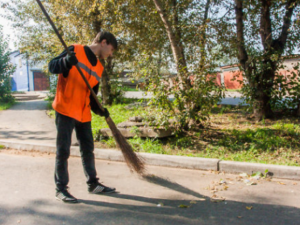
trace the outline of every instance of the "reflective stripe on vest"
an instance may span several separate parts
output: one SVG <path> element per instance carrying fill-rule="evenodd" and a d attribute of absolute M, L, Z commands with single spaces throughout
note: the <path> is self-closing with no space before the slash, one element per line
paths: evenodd
<path fill-rule="evenodd" d="M 98 82 L 100 82 L 100 78 L 96 72 L 94 71 L 93 71 L 87 67 L 87 66 L 80 62 L 79 61 L 77 65 L 80 67 L 80 68 L 84 70 L 89 74 L 96 78 Z"/>

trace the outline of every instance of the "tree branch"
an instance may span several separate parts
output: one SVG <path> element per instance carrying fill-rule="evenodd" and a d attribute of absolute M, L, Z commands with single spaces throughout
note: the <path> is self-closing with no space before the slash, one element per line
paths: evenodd
<path fill-rule="evenodd" d="M 295 0 L 289 0 L 286 4 L 286 10 L 283 23 L 282 30 L 280 35 L 278 39 L 274 40 L 273 44 L 272 44 L 275 50 L 281 52 L 281 54 L 282 54 L 286 44 L 288 33 L 288 31 L 291 25 L 291 18 L 294 10 L 297 5 L 298 3 L 299 5 L 299 1 Z"/>
<path fill-rule="evenodd" d="M 169 20 L 165 11 L 162 6 L 162 4 L 160 0 L 153 0 L 153 1 L 158 12 L 161 18 L 166 29 L 169 40 L 171 45 L 173 56 L 175 60 L 177 68 L 178 76 L 180 84 L 180 87 L 183 88 L 184 84 L 188 87 L 190 87 L 190 84 L 186 76 L 188 71 L 183 52 L 181 48 L 183 48 L 181 41 L 182 40 L 177 40 L 175 30 L 175 32 L 173 31 L 172 26 Z"/>
<path fill-rule="evenodd" d="M 248 59 L 248 55 L 245 48 L 244 30 L 243 15 L 243 0 L 235 0 L 236 6 L 235 6 L 237 29 L 237 44 L 239 53 L 238 58 L 243 68 L 246 69 L 246 63 Z"/>
<path fill-rule="evenodd" d="M 262 0 L 261 16 L 260 21 L 260 34 L 263 46 L 265 50 L 269 50 L 271 46 L 272 42 L 272 30 L 271 26 L 270 9 L 271 4 L 270 0 Z"/>
<path fill-rule="evenodd" d="M 201 36 L 199 37 L 201 38 L 200 43 L 201 52 L 200 67 L 201 69 L 204 68 L 206 52 L 205 54 L 206 33 L 206 25 L 208 17 L 208 12 L 210 7 L 211 1 L 212 0 L 207 0 L 206 3 L 205 8 L 204 15 L 202 23 L 202 29 L 200 33 Z"/>

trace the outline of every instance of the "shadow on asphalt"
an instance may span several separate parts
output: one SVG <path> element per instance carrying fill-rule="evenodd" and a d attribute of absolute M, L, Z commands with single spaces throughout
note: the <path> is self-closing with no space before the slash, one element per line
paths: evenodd
<path fill-rule="evenodd" d="M 28 140 L 55 140 L 55 137 L 48 137 L 48 132 L 42 131 L 29 131 L 25 130 L 21 131 L 9 130 L 1 128 L 0 129 L 0 139 L 9 139 Z M 41 138 L 41 135 L 45 135 L 43 136 Z"/>
<path fill-rule="evenodd" d="M 298 225 L 300 220 L 300 209 L 291 207 L 263 204 L 253 204 L 230 201 L 215 203 L 208 201 L 196 201 L 196 204 L 191 204 L 186 200 L 172 200 L 148 198 L 130 195 L 120 195 L 127 198 L 144 202 L 153 203 L 153 205 L 134 205 L 134 203 L 128 204 L 115 203 L 87 200 L 80 200 L 80 204 L 66 204 L 56 201 L 37 200 L 25 203 L 21 203 L 19 207 L 12 207 L 8 205 L 0 205 L 0 224 L 51 224 L 90 224 L 122 224 L 126 225 L 139 224 L 148 225 L 169 224 L 173 225 L 192 224 L 218 224 L 223 225 L 227 224 L 234 225 L 242 224 L 244 225 L 275 224 Z M 180 204 L 192 205 L 188 208 L 178 208 Z M 159 202 L 165 203 L 163 207 L 156 207 Z M 251 210 L 246 209 L 250 206 L 252 206 Z"/>
<path fill-rule="evenodd" d="M 47 110 L 47 106 L 48 102 L 44 100 L 34 100 L 36 101 L 31 101 L 17 102 L 10 108 L 8 110 L 16 111 L 21 110 Z"/>
<path fill-rule="evenodd" d="M 22 201 L 19 206 L 15 206 L 0 204 L 0 224 L 6 225 L 18 223 L 23 224 L 38 224 L 49 225 L 58 224 L 71 225 L 78 224 L 87 225 L 99 224 L 104 225 L 108 224 L 127 225 L 185 225 L 189 224 L 198 225 L 212 225 L 216 224 L 225 225 L 262 225 L 271 224 L 298 225 L 300 220 L 300 208 L 271 204 L 267 204 L 268 198 L 257 200 L 265 204 L 243 202 L 228 200 L 216 203 L 211 202 L 209 198 L 191 190 L 188 188 L 166 179 L 156 176 L 145 176 L 144 179 L 159 186 L 171 189 L 181 193 L 193 196 L 193 202 L 190 201 L 191 197 L 186 197 L 178 196 L 173 194 L 164 198 L 153 198 L 135 195 L 118 193 L 107 195 L 104 201 L 78 199 L 80 204 L 67 204 L 54 200 L 43 200 L 37 199 L 33 201 Z M 101 200 L 102 195 L 93 195 L 95 199 Z M 186 208 L 179 207 L 183 205 L 188 207 Z"/>
<path fill-rule="evenodd" d="M 172 190 L 177 191 L 181 193 L 187 194 L 198 198 L 202 198 L 205 196 L 203 196 L 198 193 L 183 186 L 179 184 L 163 178 L 153 175 L 146 175 L 142 177 L 147 181 L 151 183 L 153 183 L 157 185 L 162 186 L 166 188 L 168 188 Z"/>

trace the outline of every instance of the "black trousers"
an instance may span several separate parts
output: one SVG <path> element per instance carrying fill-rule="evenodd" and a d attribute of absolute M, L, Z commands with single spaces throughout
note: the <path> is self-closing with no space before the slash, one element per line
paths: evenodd
<path fill-rule="evenodd" d="M 98 181 L 95 166 L 94 151 L 94 145 L 91 126 L 91 122 L 82 123 L 72 118 L 68 117 L 56 112 L 56 119 L 55 121 L 57 129 L 57 138 L 56 143 L 57 149 L 56 153 L 55 176 L 55 182 L 57 190 L 62 190 L 66 188 L 69 181 L 68 164 L 68 159 L 70 155 L 71 139 L 72 133 L 75 127 L 76 136 L 79 143 L 80 150 L 82 162 L 83 167 L 85 175 L 87 179 L 87 184 L 95 183 Z"/>

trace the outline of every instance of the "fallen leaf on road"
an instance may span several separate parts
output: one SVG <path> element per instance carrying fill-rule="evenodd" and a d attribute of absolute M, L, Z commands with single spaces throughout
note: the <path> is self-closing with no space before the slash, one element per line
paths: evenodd
<path fill-rule="evenodd" d="M 222 179 L 221 179 L 219 183 L 220 185 L 228 183 L 224 180 Z"/>
<path fill-rule="evenodd" d="M 281 185 L 287 185 L 285 183 L 281 182 L 276 182 Z"/>
<path fill-rule="evenodd" d="M 228 186 L 224 186 L 223 189 L 223 190 L 227 190 L 228 188 Z"/>
<path fill-rule="evenodd" d="M 259 176 L 254 176 L 253 179 L 258 180 L 262 177 Z"/>
<path fill-rule="evenodd" d="M 162 203 L 160 203 L 156 206 L 159 207 L 164 206 L 164 204 Z"/>
<path fill-rule="evenodd" d="M 196 204 L 198 202 L 194 201 L 190 201 L 190 204 Z"/>
<path fill-rule="evenodd" d="M 241 219 L 243 217 L 241 216 L 237 216 L 237 218 Z"/>
<path fill-rule="evenodd" d="M 255 172 L 257 173 L 254 173 L 250 176 L 255 177 L 262 177 L 264 175 L 260 172 Z"/>
<path fill-rule="evenodd" d="M 244 182 L 246 185 L 255 185 L 258 183 L 253 182 L 248 179 L 245 179 Z"/>
<path fill-rule="evenodd" d="M 212 200 L 210 201 L 215 203 L 224 201 L 226 199 L 223 197 L 213 197 L 210 199 Z"/>
<path fill-rule="evenodd" d="M 240 177 L 248 177 L 248 174 L 244 173 L 239 174 Z"/>
<path fill-rule="evenodd" d="M 252 210 L 253 206 L 246 206 L 246 209 L 251 210 Z"/>
<path fill-rule="evenodd" d="M 189 208 L 190 206 L 182 204 L 177 207 L 181 208 Z"/>

